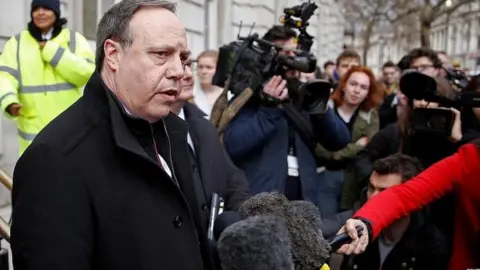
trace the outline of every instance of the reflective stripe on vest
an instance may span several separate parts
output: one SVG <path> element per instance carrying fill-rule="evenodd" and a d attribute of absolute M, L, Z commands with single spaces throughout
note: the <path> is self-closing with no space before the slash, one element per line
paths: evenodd
<path fill-rule="evenodd" d="M 18 135 L 23 139 L 29 141 L 33 141 L 34 139 L 37 135 L 37 134 L 30 133 L 23 131 L 19 129 L 17 129 Z"/>
<path fill-rule="evenodd" d="M 18 80 L 18 71 L 10 67 L 6 66 L 0 66 L 0 71 L 4 72 L 9 74 Z"/>
<path fill-rule="evenodd" d="M 16 78 L 18 79 L 19 85 L 19 93 L 39 93 L 59 91 L 69 91 L 76 88 L 76 86 L 72 84 L 68 83 L 62 83 L 50 85 L 23 86 L 21 78 L 20 59 L 20 40 L 21 34 L 16 34 L 15 38 L 17 42 L 17 55 L 16 53 L 17 65 Z M 74 53 L 76 49 L 76 32 L 69 30 L 70 35 L 69 39 L 69 48 L 72 53 Z M 55 54 L 51 62 L 52 66 L 55 67 L 58 63 L 62 57 L 65 50 L 64 48 L 59 48 Z M 12 72 L 15 70 L 10 68 Z"/>

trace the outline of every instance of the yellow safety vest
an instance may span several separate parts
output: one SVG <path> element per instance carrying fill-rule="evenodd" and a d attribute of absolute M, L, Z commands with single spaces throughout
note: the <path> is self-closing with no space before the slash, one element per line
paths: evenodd
<path fill-rule="evenodd" d="M 3 52 L 0 56 L 0 108 L 6 113 L 7 117 L 12 117 L 6 110 L 9 105 L 13 103 L 21 104 L 20 116 L 16 117 L 19 139 L 19 149 L 21 154 L 41 130 L 52 120 L 77 100 L 82 94 L 82 88 L 86 83 L 95 69 L 94 60 L 94 54 L 85 38 L 80 34 L 65 28 L 54 38 L 46 43 L 42 50 L 39 46 L 38 41 L 26 30 L 8 40 L 4 47 Z"/>

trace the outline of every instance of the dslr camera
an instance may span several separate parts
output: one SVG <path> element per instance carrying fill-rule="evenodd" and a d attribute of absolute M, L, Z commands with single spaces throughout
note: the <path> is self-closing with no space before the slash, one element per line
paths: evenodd
<path fill-rule="evenodd" d="M 480 93 L 472 92 L 460 93 L 456 93 L 453 99 L 437 94 L 437 84 L 435 79 L 429 76 L 413 70 L 407 70 L 401 78 L 399 85 L 402 92 L 409 100 L 410 106 L 413 107 L 413 100 L 424 100 L 428 102 L 434 102 L 439 104 L 441 108 L 414 108 L 412 116 L 412 129 L 417 132 L 430 132 L 442 136 L 448 137 L 451 133 L 455 118 L 455 114 L 450 110 L 444 108 L 455 108 L 461 111 L 467 108 L 480 107 Z"/>

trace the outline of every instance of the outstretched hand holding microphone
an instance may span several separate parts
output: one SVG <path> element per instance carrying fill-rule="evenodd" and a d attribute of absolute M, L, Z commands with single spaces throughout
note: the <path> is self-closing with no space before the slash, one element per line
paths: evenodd
<path fill-rule="evenodd" d="M 352 241 L 341 246 L 337 251 L 337 253 L 349 255 L 354 254 L 359 254 L 363 253 L 366 249 L 370 241 L 371 230 L 368 225 L 368 223 L 361 220 L 353 218 L 346 221 L 345 225 L 338 231 L 337 235 L 347 233 L 352 240 Z M 361 233 L 358 233 L 359 226 L 361 229 Z"/>

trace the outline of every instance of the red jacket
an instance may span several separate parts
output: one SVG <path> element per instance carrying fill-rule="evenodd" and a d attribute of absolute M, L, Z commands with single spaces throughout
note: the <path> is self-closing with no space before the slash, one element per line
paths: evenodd
<path fill-rule="evenodd" d="M 480 258 L 475 258 L 479 256 L 480 238 L 480 150 L 474 144 L 467 144 L 459 149 L 457 153 L 438 162 L 430 167 L 413 179 L 404 184 L 390 188 L 369 200 L 363 207 L 356 212 L 354 216 L 363 218 L 371 222 L 374 237 L 377 237 L 379 233 L 391 223 L 413 211 L 421 208 L 449 192 L 453 191 L 455 195 L 455 220 L 452 258 L 449 265 L 450 270 L 463 270 L 480 266 Z"/>

